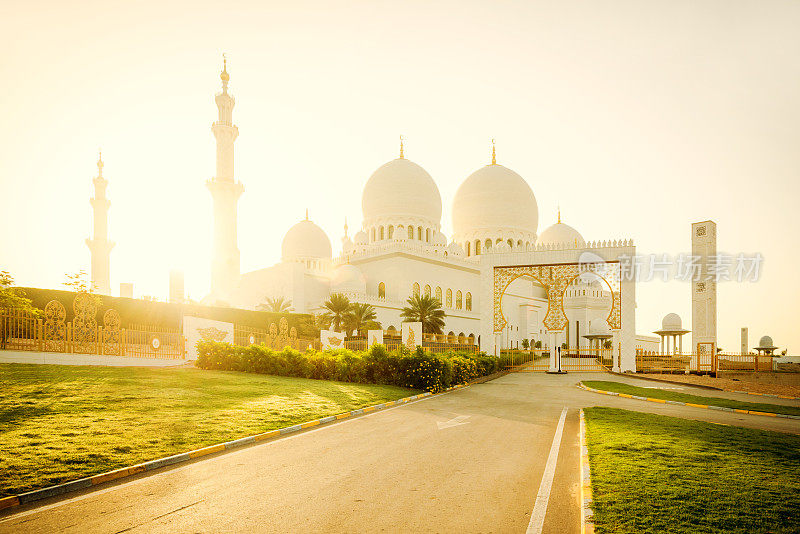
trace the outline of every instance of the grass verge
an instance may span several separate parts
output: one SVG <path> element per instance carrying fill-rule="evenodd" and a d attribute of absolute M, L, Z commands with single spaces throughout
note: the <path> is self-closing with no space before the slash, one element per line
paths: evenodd
<path fill-rule="evenodd" d="M 0 497 L 19 493 L 302 422 L 412 395 L 416 391 L 392 386 L 346 383 L 221 371 L 207 371 L 188 368 L 162 369 L 1 364 L 0 373 Z"/>
<path fill-rule="evenodd" d="M 618 382 L 608 381 L 582 381 L 583 384 L 591 388 L 607 391 L 634 395 L 665 400 L 669 400 L 747 410 L 795 415 L 800 415 L 800 407 L 771 404 L 739 401 L 724 398 L 694 395 L 653 388 L 644 388 Z"/>
<path fill-rule="evenodd" d="M 585 409 L 587 442 L 590 461 L 595 531 L 599 533 L 752 533 L 784 534 L 800 532 L 800 436 L 727 426 L 617 409 L 595 407 Z"/>

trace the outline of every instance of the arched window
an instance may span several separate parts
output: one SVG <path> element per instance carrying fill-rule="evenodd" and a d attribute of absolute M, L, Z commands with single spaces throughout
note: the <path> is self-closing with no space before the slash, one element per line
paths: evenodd
<path fill-rule="evenodd" d="M 378 286 L 378 297 L 381 298 L 385 298 L 385 283 L 381 282 Z"/>
<path fill-rule="evenodd" d="M 422 228 L 421 226 L 417 228 L 417 239 L 421 241 L 422 239 Z"/>
<path fill-rule="evenodd" d="M 408 229 L 408 239 L 413 240 L 414 238 L 414 228 L 413 226 L 409 226 Z"/>
<path fill-rule="evenodd" d="M 397 330 L 396 329 L 393 325 L 390 325 L 387 330 L 387 334 L 391 335 L 392 336 L 396 335 Z"/>
<path fill-rule="evenodd" d="M 424 289 L 424 294 L 426 297 L 430 297 L 431 295 L 431 286 L 426 284 L 425 288 Z"/>
<path fill-rule="evenodd" d="M 415 282 L 413 285 L 413 295 L 415 296 L 419 296 L 420 294 L 420 284 Z"/>
<path fill-rule="evenodd" d="M 426 242 L 430 242 L 430 229 L 426 229 L 425 232 L 426 238 Z"/>
<path fill-rule="evenodd" d="M 384 240 L 385 238 L 384 231 L 384 227 L 382 226 L 380 226 L 379 232 L 380 240 Z"/>
<path fill-rule="evenodd" d="M 471 311 L 472 309 L 472 296 L 470 292 L 467 292 L 465 298 L 465 307 L 467 311 Z"/>
<path fill-rule="evenodd" d="M 508 239 L 507 241 L 509 248 L 513 249 L 514 247 L 514 243 L 512 239 Z"/>
<path fill-rule="evenodd" d="M 442 301 L 442 291 L 441 287 L 437 287 L 435 291 L 435 297 L 439 302 L 441 305 Z"/>
<path fill-rule="evenodd" d="M 393 235 L 394 231 L 394 229 L 393 225 L 389 225 L 388 230 L 388 238 L 391 239 Z"/>
<path fill-rule="evenodd" d="M 480 255 L 481 253 L 481 242 L 478 240 L 476 240 L 475 245 L 475 255 Z"/>
<path fill-rule="evenodd" d="M 459 289 L 456 293 L 456 309 L 461 311 L 462 307 L 462 293 Z"/>
<path fill-rule="evenodd" d="M 470 255 L 470 247 L 471 243 L 469 242 L 467 242 L 465 247 L 466 249 L 466 254 L 468 258 Z"/>
<path fill-rule="evenodd" d="M 485 242 L 485 250 L 487 250 L 487 251 L 492 248 L 492 241 L 491 239 L 487 239 Z"/>
<path fill-rule="evenodd" d="M 523 242 L 520 240 L 518 240 L 517 245 L 517 247 L 521 249 L 523 246 Z"/>
<path fill-rule="evenodd" d="M 376 239 L 376 230 L 377 229 L 373 228 L 371 230 L 371 241 L 373 241 L 373 243 Z"/>
<path fill-rule="evenodd" d="M 448 308 L 452 308 L 452 290 L 447 288 L 446 293 L 446 307 Z"/>

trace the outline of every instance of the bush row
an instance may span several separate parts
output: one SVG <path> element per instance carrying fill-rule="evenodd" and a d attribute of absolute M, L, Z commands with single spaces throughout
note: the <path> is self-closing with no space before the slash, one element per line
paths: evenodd
<path fill-rule="evenodd" d="M 437 354 L 428 353 L 420 348 L 413 352 L 404 347 L 391 352 L 382 345 L 374 345 L 369 350 L 356 352 L 345 349 L 301 352 L 288 347 L 280 351 L 273 350 L 263 345 L 242 346 L 210 341 L 200 341 L 197 346 L 198 352 L 197 367 L 204 369 L 241 371 L 254 373 L 351 382 L 385 384 L 437 392 L 457 384 L 464 384 L 477 378 L 499 371 L 499 360 L 483 353 L 478 355 L 452 352 Z"/>

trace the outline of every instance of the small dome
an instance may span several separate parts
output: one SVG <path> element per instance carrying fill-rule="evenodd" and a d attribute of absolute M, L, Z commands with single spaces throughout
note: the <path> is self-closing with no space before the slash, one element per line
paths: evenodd
<path fill-rule="evenodd" d="M 465 238 L 474 231 L 521 231 L 536 234 L 538 226 L 538 205 L 532 190 L 526 181 L 517 173 L 501 165 L 494 164 L 483 167 L 469 176 L 457 190 L 453 204 L 453 230 L 458 239 Z"/>
<path fill-rule="evenodd" d="M 585 247 L 585 240 L 577 230 L 570 226 L 559 221 L 546 229 L 540 234 L 537 243 L 540 244 L 551 245 L 551 244 Z"/>
<path fill-rule="evenodd" d="M 603 320 L 597 320 L 591 322 L 590 335 L 605 335 L 610 334 L 610 329 L 607 321 Z"/>
<path fill-rule="evenodd" d="M 441 246 L 447 246 L 447 237 L 441 232 L 436 232 L 436 233 L 433 240 L 434 244 L 434 245 Z"/>
<path fill-rule="evenodd" d="M 682 321 L 679 315 L 675 313 L 668 313 L 662 320 L 662 330 L 682 330 Z"/>
<path fill-rule="evenodd" d="M 365 185 L 362 196 L 362 208 L 364 224 L 368 226 L 371 220 L 378 218 L 407 217 L 423 219 L 438 226 L 441 220 L 442 204 L 440 192 L 432 177 L 420 166 L 405 158 L 398 158 L 383 165 L 374 172 Z"/>
<path fill-rule="evenodd" d="M 355 234 L 354 239 L 354 243 L 358 245 L 368 244 L 368 237 L 365 231 L 360 231 Z"/>
<path fill-rule="evenodd" d="M 774 347 L 773 339 L 769 336 L 764 336 L 760 338 L 759 344 L 759 348 L 770 348 Z"/>
<path fill-rule="evenodd" d="M 319 226 L 307 219 L 293 225 L 285 235 L 281 247 L 283 260 L 290 260 L 308 258 L 317 258 L 330 259 L 332 256 L 332 249 L 330 240 L 327 235 Z"/>
<path fill-rule="evenodd" d="M 331 288 L 333 292 L 346 292 L 365 293 L 366 283 L 366 279 L 358 267 L 350 264 L 345 264 L 340 266 L 335 271 L 331 283 Z"/>
<path fill-rule="evenodd" d="M 453 242 L 447 247 L 447 251 L 449 255 L 456 256 L 463 256 L 463 250 L 461 246 L 457 243 Z"/>

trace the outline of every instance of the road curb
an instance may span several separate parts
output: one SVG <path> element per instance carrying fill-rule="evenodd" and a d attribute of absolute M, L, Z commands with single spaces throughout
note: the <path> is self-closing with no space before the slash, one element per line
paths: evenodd
<path fill-rule="evenodd" d="M 607 395 L 659 403 L 693 407 L 752 415 L 772 417 L 789 419 L 800 420 L 800 415 L 797 416 L 793 415 L 768 412 L 763 412 L 752 410 L 747 410 L 732 408 L 709 405 L 690 403 L 678 401 L 651 398 L 627 394 L 595 389 L 584 385 L 583 383 L 578 383 L 577 387 L 586 391 Z"/>
<path fill-rule="evenodd" d="M 730 393 L 734 393 L 752 395 L 761 396 L 765 397 L 792 400 L 800 400 L 800 397 L 787 396 L 783 395 L 771 394 L 754 392 L 738 391 L 729 391 Z"/>
<path fill-rule="evenodd" d="M 586 440 L 584 412 L 582 408 L 579 413 L 580 421 L 579 427 L 580 445 L 580 463 L 579 467 L 581 475 L 581 534 L 594 534 L 594 529 L 593 512 L 591 507 L 592 503 L 592 495 L 590 471 L 590 467 Z"/>
<path fill-rule="evenodd" d="M 104 483 L 129 477 L 163 467 L 189 461 L 204 456 L 226 451 L 309 428 L 403 404 L 470 386 L 478 381 L 467 384 L 460 384 L 436 393 L 427 392 L 326 417 L 225 442 L 115 470 L 16 495 L 0 498 L 0 510 L 6 509 L 92 487 Z"/>

